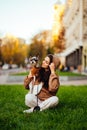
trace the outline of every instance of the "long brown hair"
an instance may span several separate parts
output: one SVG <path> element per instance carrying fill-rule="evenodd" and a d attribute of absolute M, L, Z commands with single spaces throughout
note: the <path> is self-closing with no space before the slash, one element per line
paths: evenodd
<path fill-rule="evenodd" d="M 44 81 L 44 83 L 43 87 L 48 88 L 49 84 L 49 79 L 51 72 L 49 66 L 48 67 L 47 69 L 43 68 L 41 68 L 40 73 L 40 74 L 42 78 L 41 79 L 43 83 Z M 51 64 L 53 61 L 53 55 L 52 54 L 48 54 L 47 57 L 49 57 L 50 61 L 49 65 L 50 63 Z"/>
<path fill-rule="evenodd" d="M 48 88 L 49 77 L 51 73 L 50 69 L 48 68 L 46 71 L 45 69 L 41 67 L 40 70 L 40 78 L 43 83 L 44 83 L 43 86 L 43 87 Z"/>
<path fill-rule="evenodd" d="M 40 82 L 43 82 L 44 83 L 43 86 L 44 87 L 47 89 L 49 85 L 49 79 L 51 72 L 49 66 L 48 67 L 47 69 L 46 69 L 42 67 L 32 67 L 34 68 L 30 71 L 35 75 L 36 75 L 36 79 Z M 48 54 L 47 57 L 49 57 L 50 61 L 49 65 L 50 63 L 51 64 L 53 61 L 53 55 L 52 54 Z"/>

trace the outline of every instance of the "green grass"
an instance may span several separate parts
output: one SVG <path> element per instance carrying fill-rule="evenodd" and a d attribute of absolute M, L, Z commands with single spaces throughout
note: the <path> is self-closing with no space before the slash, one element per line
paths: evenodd
<path fill-rule="evenodd" d="M 83 75 L 78 73 L 68 72 L 56 71 L 57 74 L 61 76 L 85 76 Z M 19 76 L 23 76 L 28 75 L 29 72 L 27 71 L 28 72 L 24 72 L 13 74 L 14 75 Z"/>
<path fill-rule="evenodd" d="M 27 106 L 25 106 L 24 101 L 25 94 L 29 91 L 27 89 L 26 91 L 22 85 L 0 85 L 0 130 L 87 130 L 87 85 L 83 86 L 77 86 L 79 87 L 73 86 L 66 86 L 68 87 L 61 86 L 57 95 L 59 97 L 60 101 L 57 107 L 40 112 L 28 114 L 24 114 L 23 111 L 23 110 L 27 109 Z"/>
<path fill-rule="evenodd" d="M 25 76 L 29 74 L 28 70 L 27 72 L 23 72 L 12 74 L 11 75 L 21 76 Z"/>
<path fill-rule="evenodd" d="M 57 71 L 57 75 L 58 74 L 61 76 L 85 76 L 79 73 L 69 72 L 68 72 Z"/>

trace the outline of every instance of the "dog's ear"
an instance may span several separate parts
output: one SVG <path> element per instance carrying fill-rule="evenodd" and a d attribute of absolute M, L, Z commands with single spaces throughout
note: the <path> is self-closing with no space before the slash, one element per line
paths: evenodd
<path fill-rule="evenodd" d="M 39 54 L 35 54 L 37 55 L 35 56 L 39 58 Z"/>
<path fill-rule="evenodd" d="M 29 60 L 30 63 L 31 56 L 30 56 L 28 60 Z"/>
<path fill-rule="evenodd" d="M 38 60 L 39 59 L 39 55 L 37 55 Z"/>

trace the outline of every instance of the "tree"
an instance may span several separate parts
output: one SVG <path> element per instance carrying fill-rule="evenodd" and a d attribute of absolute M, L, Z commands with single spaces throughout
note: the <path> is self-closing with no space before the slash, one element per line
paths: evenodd
<path fill-rule="evenodd" d="M 3 60 L 1 52 L 2 40 L 1 38 L 0 40 L 0 66 L 2 66 L 3 62 Z"/>
<path fill-rule="evenodd" d="M 33 56 L 37 56 L 38 55 L 40 60 L 44 59 L 43 58 L 46 54 L 46 50 L 44 46 L 41 42 L 39 42 L 35 39 L 33 39 L 32 43 L 33 41 L 33 43 L 29 45 L 29 50 L 28 57 Z"/>
<path fill-rule="evenodd" d="M 47 30 L 43 30 L 45 31 L 42 31 L 35 35 L 31 40 L 31 44 L 29 46 L 29 52 L 28 50 L 29 54 L 28 52 L 28 58 L 30 56 L 39 55 L 39 56 L 42 61 L 43 57 L 45 57 L 47 53 L 48 55 L 48 52 L 51 52 L 52 48 L 50 46 L 52 36 L 51 35 L 51 31 Z"/>
<path fill-rule="evenodd" d="M 65 28 L 63 26 L 63 18 L 65 9 L 65 5 L 63 4 L 60 3 L 62 2 L 57 2 L 59 3 L 55 3 L 54 6 L 54 21 L 52 31 L 52 40 L 53 38 L 52 42 L 53 40 L 52 45 L 54 49 L 54 52 L 57 53 L 62 52 L 65 48 L 65 41 L 64 37 L 65 33 Z"/>
<path fill-rule="evenodd" d="M 15 63 L 13 64 L 18 64 L 19 65 L 24 63 L 24 60 L 27 54 L 27 46 L 24 41 L 19 39 L 12 36 L 7 37 L 9 36 L 7 36 L 2 39 L 2 44 L 3 46 L 1 48 L 2 57 L 3 57 L 5 63 L 11 64 Z"/>
<path fill-rule="evenodd" d="M 55 53 L 59 53 L 63 51 L 65 48 L 65 37 L 64 39 L 65 33 L 65 29 L 66 28 L 62 27 L 57 38 L 57 39 L 54 40 L 53 43 L 54 41 L 53 47 L 54 45 L 54 51 Z"/>

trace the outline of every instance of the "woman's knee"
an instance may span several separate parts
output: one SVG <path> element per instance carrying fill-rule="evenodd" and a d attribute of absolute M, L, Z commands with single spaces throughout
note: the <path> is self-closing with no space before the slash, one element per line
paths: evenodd
<path fill-rule="evenodd" d="M 27 94 L 25 97 L 25 103 L 28 107 L 29 105 L 33 100 L 33 98 L 31 94 Z"/>
<path fill-rule="evenodd" d="M 51 101 L 54 106 L 58 104 L 59 102 L 59 98 L 57 96 L 53 96 L 51 100 Z"/>

